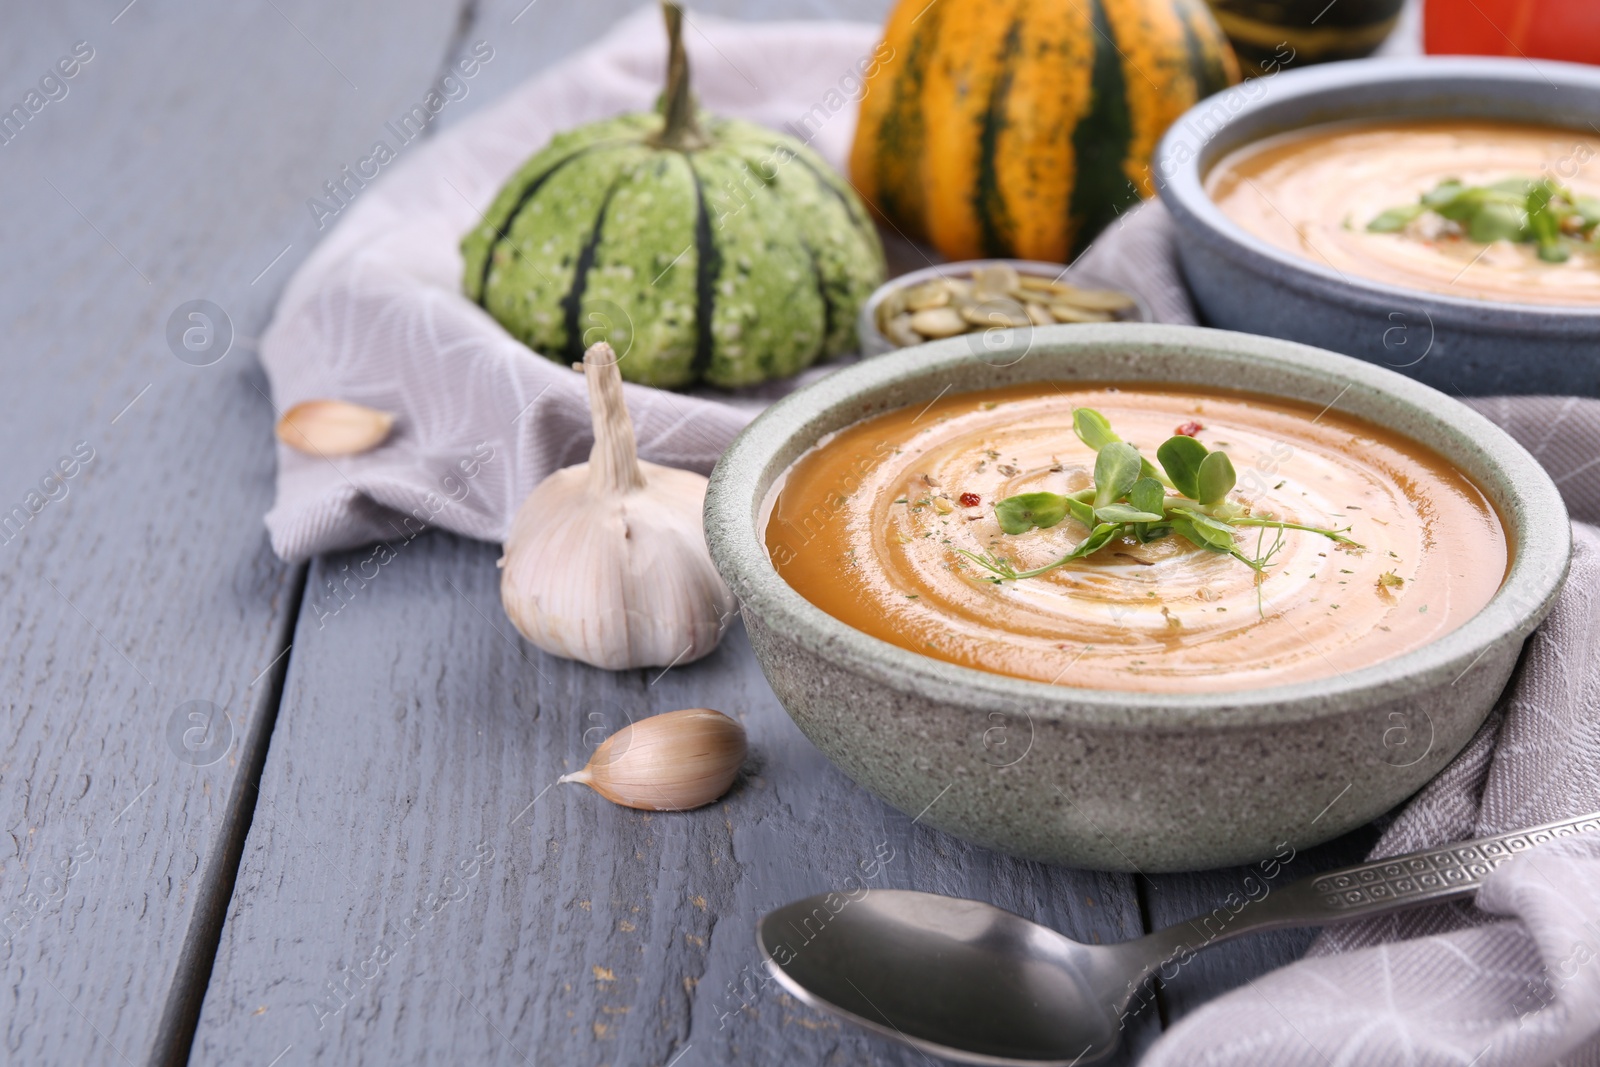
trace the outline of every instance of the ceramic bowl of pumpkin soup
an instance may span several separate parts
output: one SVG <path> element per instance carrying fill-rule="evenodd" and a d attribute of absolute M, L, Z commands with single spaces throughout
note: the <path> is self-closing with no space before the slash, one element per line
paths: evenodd
<path fill-rule="evenodd" d="M 1182 271 L 1206 323 L 1309 343 L 1377 362 L 1451 392 L 1600 394 L 1600 140 L 1600 70 L 1578 65 L 1507 59 L 1440 57 L 1352 62 L 1290 72 L 1245 83 L 1200 103 L 1168 130 L 1155 160 L 1156 185 L 1176 224 Z"/>
<path fill-rule="evenodd" d="M 909 348 L 847 368 L 772 405 L 723 454 L 707 491 L 706 528 L 713 559 L 739 598 L 755 653 L 779 700 L 807 736 L 852 778 L 900 810 L 968 840 L 1018 855 L 1087 868 L 1154 871 L 1224 866 L 1314 844 L 1362 824 L 1415 792 L 1460 751 L 1483 721 L 1566 576 L 1570 530 L 1559 494 L 1539 465 L 1499 429 L 1452 398 L 1381 367 L 1288 342 L 1200 328 L 1138 324 L 1041 327 L 1026 357 L 997 367 L 960 338 Z"/>

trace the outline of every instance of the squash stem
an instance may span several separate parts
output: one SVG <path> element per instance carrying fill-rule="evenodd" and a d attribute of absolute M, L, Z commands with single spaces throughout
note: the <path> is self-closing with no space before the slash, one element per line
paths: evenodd
<path fill-rule="evenodd" d="M 706 147 L 708 141 L 699 127 L 696 116 L 696 103 L 690 87 L 689 66 L 682 39 L 683 9 L 677 3 L 663 2 L 662 7 L 669 43 L 666 87 L 663 98 L 664 126 L 652 141 L 658 147 L 686 152 Z"/>
<path fill-rule="evenodd" d="M 644 487 L 645 480 L 637 458 L 635 433 L 625 402 L 617 356 L 609 344 L 600 341 L 586 351 L 583 360 L 595 441 L 589 457 L 588 482 L 591 494 L 615 494 L 636 491 Z"/>

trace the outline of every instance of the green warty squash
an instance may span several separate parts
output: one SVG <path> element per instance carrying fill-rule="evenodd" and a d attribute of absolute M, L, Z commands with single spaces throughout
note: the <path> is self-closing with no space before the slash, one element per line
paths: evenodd
<path fill-rule="evenodd" d="M 654 386 L 744 386 L 796 373 L 820 359 L 855 349 L 858 307 L 884 279 L 884 254 L 867 211 L 844 180 L 800 141 L 745 121 L 720 119 L 698 111 L 689 90 L 688 67 L 681 39 L 682 9 L 664 3 L 670 45 L 667 85 L 659 113 L 629 114 L 560 133 L 504 185 L 481 222 L 463 238 L 464 292 L 527 346 L 560 363 L 576 362 L 589 345 L 605 339 L 619 354 L 624 379 Z"/>

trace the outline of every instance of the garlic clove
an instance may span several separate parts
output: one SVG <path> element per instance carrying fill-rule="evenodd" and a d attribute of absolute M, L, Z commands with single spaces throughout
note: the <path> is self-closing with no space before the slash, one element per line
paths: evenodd
<path fill-rule="evenodd" d="M 583 359 L 596 438 L 589 462 L 554 472 L 537 486 L 517 511 L 500 563 L 502 603 L 510 620 L 527 639 L 545 651 L 608 669 L 676 665 L 699 659 L 714 650 L 737 608 L 735 600 L 713 566 L 705 542 L 702 513 L 707 480 L 703 475 L 639 461 L 614 353 L 603 343 L 592 346 Z"/>
<path fill-rule="evenodd" d="M 395 416 L 386 412 L 338 400 L 314 399 L 295 404 L 278 420 L 275 436 L 285 445 L 307 454 L 324 456 L 347 455 L 368 451 L 385 441 L 392 428 Z"/>
<path fill-rule="evenodd" d="M 700 807 L 715 801 L 729 789 L 748 753 L 746 734 L 740 723 L 719 712 L 699 707 L 656 715 L 625 726 L 602 743 L 582 770 L 560 777 L 559 782 L 585 784 L 616 804 L 644 810 L 679 811 Z"/>

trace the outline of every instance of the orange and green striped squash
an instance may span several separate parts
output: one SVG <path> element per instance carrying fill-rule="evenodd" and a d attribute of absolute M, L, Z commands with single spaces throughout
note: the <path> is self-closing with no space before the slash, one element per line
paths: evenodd
<path fill-rule="evenodd" d="M 930 243 L 948 258 L 1011 257 L 1061 262 L 1073 255 L 1131 204 L 1155 191 L 1149 164 L 1156 144 L 1171 123 L 1196 101 L 1239 81 L 1236 56 L 1201 0 L 901 0 L 890 15 L 876 71 L 869 71 L 850 163 L 853 184 L 881 218 L 905 236 Z"/>

